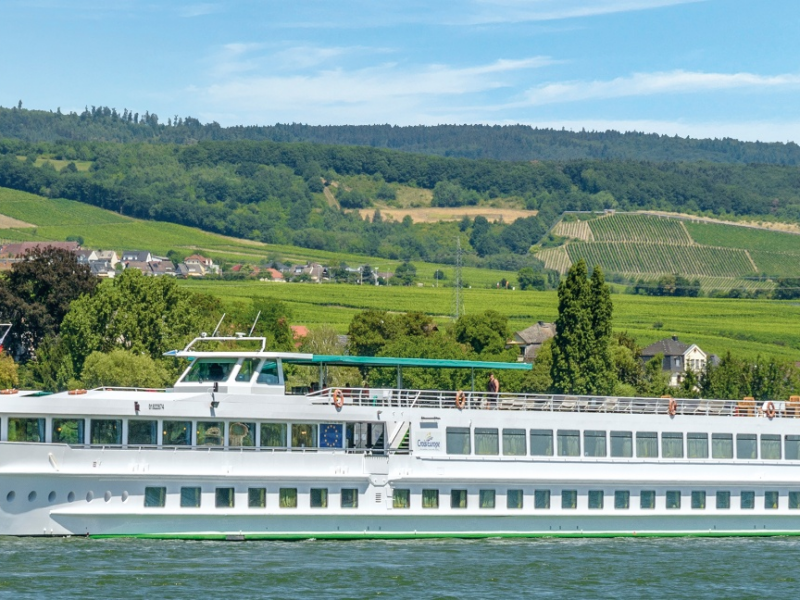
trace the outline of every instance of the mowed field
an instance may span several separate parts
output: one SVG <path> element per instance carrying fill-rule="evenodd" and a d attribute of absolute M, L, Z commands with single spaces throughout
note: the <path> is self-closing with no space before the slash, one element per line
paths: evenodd
<path fill-rule="evenodd" d="M 693 298 L 663 298 L 614 294 L 614 329 L 632 334 L 642 345 L 676 334 L 686 343 L 696 343 L 707 352 L 721 355 L 728 351 L 741 356 L 775 356 L 785 360 L 800 361 L 800 303 L 756 300 Z M 270 297 L 288 303 L 293 309 L 296 323 L 314 327 L 329 324 L 344 334 L 352 317 L 361 310 L 381 309 L 399 312 L 420 311 L 432 315 L 442 327 L 452 322 L 452 290 L 447 288 L 409 288 L 316 284 L 285 284 L 261 282 L 219 282 L 198 280 L 182 282 L 190 289 L 218 296 L 226 304 L 250 304 L 254 299 Z M 463 291 L 466 313 L 478 313 L 492 308 L 509 317 L 512 327 L 517 331 L 539 320 L 552 321 L 557 317 L 557 293 L 472 288 Z M 660 330 L 652 327 L 658 323 L 662 324 Z"/>

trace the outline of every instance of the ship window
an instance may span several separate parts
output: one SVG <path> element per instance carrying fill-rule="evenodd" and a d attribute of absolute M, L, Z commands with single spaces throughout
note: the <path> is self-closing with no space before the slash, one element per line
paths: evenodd
<path fill-rule="evenodd" d="M 736 453 L 737 459 L 758 459 L 757 452 L 756 434 L 736 434 Z"/>
<path fill-rule="evenodd" d="M 435 509 L 439 507 L 439 491 L 435 489 L 422 489 L 422 508 L 427 509 Z"/>
<path fill-rule="evenodd" d="M 183 380 L 183 382 L 198 383 L 226 381 L 230 375 L 236 363 L 236 359 L 203 359 L 195 360 L 190 370 Z"/>
<path fill-rule="evenodd" d="M 580 456 L 580 432 L 577 430 L 558 430 L 557 434 L 558 450 L 558 456 Z"/>
<path fill-rule="evenodd" d="M 85 439 L 84 434 L 85 423 L 83 419 L 53 419 L 53 431 L 52 433 L 53 443 L 79 444 L 83 444 Z"/>
<path fill-rule="evenodd" d="M 770 434 L 761 434 L 761 458 L 764 460 L 781 460 L 781 444 L 780 435 Z"/>
<path fill-rule="evenodd" d="M 446 430 L 446 446 L 447 454 L 464 455 L 469 455 L 471 450 L 470 447 L 470 429 L 467 427 L 448 427 Z"/>
<path fill-rule="evenodd" d="M 655 491 L 649 490 L 645 490 L 640 492 L 640 509 L 655 509 L 655 505 L 656 495 Z"/>
<path fill-rule="evenodd" d="M 714 433 L 712 436 L 712 458 L 717 459 L 733 459 L 733 439 L 732 434 L 722 434 Z"/>
<path fill-rule="evenodd" d="M 297 508 L 297 488 L 279 488 L 279 504 L 280 508 Z"/>
<path fill-rule="evenodd" d="M 784 439 L 785 439 L 784 453 L 787 460 L 800 460 L 800 435 L 786 435 Z"/>
<path fill-rule="evenodd" d="M 765 491 L 765 504 L 764 508 L 768 510 L 775 509 L 779 508 L 779 491 Z"/>
<path fill-rule="evenodd" d="M 509 456 L 524 456 L 526 453 L 526 448 L 525 429 L 503 429 L 503 454 Z"/>
<path fill-rule="evenodd" d="M 165 507 L 166 495 L 166 487 L 146 487 L 144 497 L 144 507 L 151 508 Z"/>
<path fill-rule="evenodd" d="M 241 382 L 250 382 L 255 372 L 257 359 L 244 359 L 236 376 L 234 381 Z"/>
<path fill-rule="evenodd" d="M 728 491 L 716 491 L 716 508 L 721 510 L 730 509 L 730 501 L 731 493 Z"/>
<path fill-rule="evenodd" d="M 228 424 L 229 442 L 229 446 L 234 447 L 251 447 L 255 445 L 255 423 L 231 422 Z"/>
<path fill-rule="evenodd" d="M 311 508 L 328 508 L 328 490 L 325 488 L 312 488 L 310 491 L 310 504 Z"/>
<path fill-rule="evenodd" d="M 276 361 L 268 360 L 263 363 L 257 379 L 257 384 L 276 385 L 280 384 L 278 365 Z"/>
<path fill-rule="evenodd" d="M 284 448 L 287 444 L 287 423 L 260 423 L 260 443 L 261 447 L 274 448 Z"/>
<path fill-rule="evenodd" d="M 789 494 L 789 509 L 796 509 L 794 510 L 800 509 L 800 492 L 795 491 L 791 491 Z"/>
<path fill-rule="evenodd" d="M 451 508 L 456 509 L 467 509 L 467 490 L 451 490 Z"/>
<path fill-rule="evenodd" d="M 561 505 L 562 509 L 577 509 L 577 490 L 562 490 L 561 495 Z"/>
<path fill-rule="evenodd" d="M 698 491 L 696 490 L 691 492 L 691 508 L 697 510 L 706 508 L 706 491 Z"/>
<path fill-rule="evenodd" d="M 681 505 L 681 495 L 680 491 L 675 490 L 671 490 L 666 492 L 666 509 L 680 509 Z"/>
<path fill-rule="evenodd" d="M 155 420 L 129 420 L 127 424 L 128 428 L 128 445 L 157 445 L 157 434 L 158 422 Z"/>
<path fill-rule="evenodd" d="M 215 504 L 216 508 L 234 508 L 234 488 L 216 488 L 215 493 Z"/>
<path fill-rule="evenodd" d="M 619 491 L 615 491 L 614 502 L 614 509 L 630 509 L 630 491 Z"/>
<path fill-rule="evenodd" d="M 662 458 L 683 458 L 683 434 L 674 432 L 665 432 L 661 434 L 662 440 Z"/>
<path fill-rule="evenodd" d="M 534 490 L 534 509 L 550 509 L 550 490 Z"/>
<path fill-rule="evenodd" d="M 342 489 L 340 497 L 341 508 L 358 508 L 358 489 Z"/>
<path fill-rule="evenodd" d="M 165 421 L 163 423 L 163 445 L 168 446 L 191 445 L 192 433 L 192 425 L 191 421 Z"/>
<path fill-rule="evenodd" d="M 201 506 L 201 487 L 182 487 L 180 491 L 180 506 L 183 508 L 196 508 Z"/>
<path fill-rule="evenodd" d="M 499 455 L 499 440 L 498 429 L 492 428 L 475 428 L 474 432 L 475 444 L 475 455 Z"/>
<path fill-rule="evenodd" d="M 596 431 L 588 430 L 584 432 L 584 457 L 603 457 L 607 456 L 607 450 L 606 431 Z"/>
<path fill-rule="evenodd" d="M 530 454 L 533 456 L 553 456 L 553 434 L 552 430 L 531 429 L 530 432 Z"/>
<path fill-rule="evenodd" d="M 740 494 L 740 505 L 741 509 L 755 509 L 755 492 L 751 491 L 742 491 Z"/>
<path fill-rule="evenodd" d="M 266 488 L 248 488 L 248 508 L 266 508 Z"/>
<path fill-rule="evenodd" d="M 636 456 L 640 458 L 658 458 L 657 434 L 656 432 L 636 432 Z"/>
<path fill-rule="evenodd" d="M 297 448 L 317 448 L 318 426 L 315 424 L 304 424 L 292 424 L 291 435 L 292 447 Z"/>
<path fill-rule="evenodd" d="M 590 490 L 588 493 L 588 509 L 602 509 L 604 502 L 604 492 L 601 490 Z"/>
<path fill-rule="evenodd" d="M 690 459 L 707 459 L 709 455 L 708 446 L 708 433 L 691 433 L 687 433 L 687 457 Z"/>
<path fill-rule="evenodd" d="M 398 509 L 405 509 L 410 508 L 410 489 L 394 489 L 393 492 L 393 508 Z"/>
<path fill-rule="evenodd" d="M 523 509 L 523 491 L 519 489 L 513 489 L 511 490 L 507 490 L 506 496 L 507 498 L 507 509 Z"/>
<path fill-rule="evenodd" d="M 8 418 L 8 433 L 7 440 L 13 442 L 45 442 L 45 418 Z"/>
<path fill-rule="evenodd" d="M 223 422 L 211 422 L 199 421 L 197 424 L 197 446 L 220 446 L 224 445 Z"/>
<path fill-rule="evenodd" d="M 632 432 L 624 431 L 611 431 L 611 457 L 624 457 L 629 458 L 633 456 Z"/>
<path fill-rule="evenodd" d="M 479 507 L 483 509 L 494 509 L 495 507 L 496 495 L 495 490 L 479 490 Z"/>

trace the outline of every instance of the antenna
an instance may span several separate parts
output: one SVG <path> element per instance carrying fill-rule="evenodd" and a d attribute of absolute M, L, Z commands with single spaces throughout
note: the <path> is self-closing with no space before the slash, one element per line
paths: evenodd
<path fill-rule="evenodd" d="M 453 312 L 454 320 L 456 320 L 465 313 L 464 307 L 462 269 L 462 250 L 460 242 L 460 237 L 456 237 L 456 254 L 455 275 L 453 293 Z"/>
<path fill-rule="evenodd" d="M 259 310 L 251 328 L 248 334 L 248 337 L 252 337 L 253 332 L 260 317 L 261 313 L 261 311 Z"/>
<path fill-rule="evenodd" d="M 215 337 L 227 313 L 223 313 L 223 314 L 211 336 L 211 337 Z"/>

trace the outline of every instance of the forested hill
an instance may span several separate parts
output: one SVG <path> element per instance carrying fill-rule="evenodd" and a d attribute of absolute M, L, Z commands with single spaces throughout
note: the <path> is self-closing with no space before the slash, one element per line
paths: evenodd
<path fill-rule="evenodd" d="M 365 146 L 452 157 L 521 161 L 538 160 L 570 160 L 587 159 L 640 160 L 656 162 L 685 162 L 706 161 L 718 163 L 798 165 L 800 161 L 800 146 L 794 143 L 743 142 L 732 139 L 693 139 L 634 132 L 575 132 L 533 128 L 528 126 L 446 125 L 401 127 L 388 125 L 316 126 L 297 124 L 222 127 L 216 123 L 204 124 L 192 117 L 171 116 L 162 121 L 158 115 L 93 106 L 79 114 L 15 108 L 0 108 L 0 137 L 35 142 L 63 140 L 123 142 L 143 141 L 182 144 L 208 140 L 221 141 L 249 140 L 254 141 L 303 142 Z"/>

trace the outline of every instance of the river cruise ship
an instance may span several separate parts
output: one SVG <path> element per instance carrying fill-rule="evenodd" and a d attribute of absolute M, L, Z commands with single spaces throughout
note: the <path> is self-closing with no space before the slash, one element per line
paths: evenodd
<path fill-rule="evenodd" d="M 401 369 L 419 367 L 495 370 L 531 368 L 525 364 L 330 356 L 265 351 L 263 339 L 250 351 L 202 350 L 203 342 L 230 343 L 231 338 L 199 338 L 174 354 L 191 362 L 172 390 L 102 388 L 45 395 L 5 389 L 0 395 L 0 535 L 248 539 L 481 537 L 706 536 L 794 535 L 800 533 L 800 397 L 770 402 L 510 394 L 465 390 L 444 391 L 404 389 Z M 396 368 L 396 388 L 326 388 L 324 370 L 331 366 Z M 314 391 L 285 389 L 284 370 L 288 365 L 319 366 L 320 383 Z"/>

